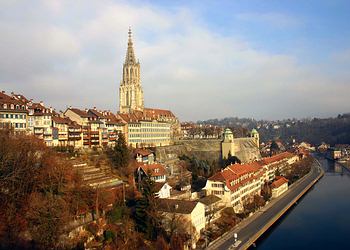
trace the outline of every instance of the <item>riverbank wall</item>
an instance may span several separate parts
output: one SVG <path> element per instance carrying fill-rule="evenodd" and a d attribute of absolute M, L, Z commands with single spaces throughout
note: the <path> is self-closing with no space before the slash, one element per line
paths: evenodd
<path fill-rule="evenodd" d="M 246 243 L 239 247 L 240 250 L 244 250 L 249 248 L 252 244 L 253 245 L 256 240 L 260 237 L 277 221 L 304 195 L 323 177 L 324 173 L 323 169 L 320 167 L 320 163 L 315 159 L 315 160 L 319 166 L 318 168 L 320 169 L 320 174 L 299 193 L 294 199 L 289 202 L 287 206 L 286 206 L 281 210 L 263 227 L 249 239 Z"/>

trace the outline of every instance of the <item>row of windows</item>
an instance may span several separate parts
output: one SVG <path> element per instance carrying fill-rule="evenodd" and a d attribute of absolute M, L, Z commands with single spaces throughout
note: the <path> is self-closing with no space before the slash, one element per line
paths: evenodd
<path fill-rule="evenodd" d="M 144 128 L 146 129 L 141 129 L 141 132 L 166 132 L 171 130 L 168 128 L 163 129 L 161 128 L 157 129 L 151 128 L 150 129 Z"/>
<path fill-rule="evenodd" d="M 165 179 L 165 176 L 163 175 L 161 176 L 153 176 L 152 178 L 154 181 L 159 180 Z"/>
<path fill-rule="evenodd" d="M 142 127 L 159 127 L 157 128 L 162 127 L 169 127 L 169 124 L 161 123 L 142 123 Z"/>
<path fill-rule="evenodd" d="M 0 114 L 0 118 L 4 118 L 17 119 L 26 119 L 26 115 L 24 114 L 25 115 L 21 114 Z"/>
<path fill-rule="evenodd" d="M 168 133 L 166 134 L 129 134 L 129 138 L 147 138 L 162 137 L 169 138 L 170 136 L 170 134 Z"/>
<path fill-rule="evenodd" d="M 224 184 L 220 184 L 212 183 L 212 187 L 218 187 L 223 188 L 224 186 Z"/>
<path fill-rule="evenodd" d="M 131 143 L 147 143 L 151 144 L 159 142 L 159 143 L 163 142 L 167 142 L 170 140 L 166 139 L 151 139 L 147 140 L 135 139 L 129 139 L 128 142 Z"/>
<path fill-rule="evenodd" d="M 224 191 L 219 191 L 213 190 L 211 193 L 215 195 L 224 195 Z"/>
<path fill-rule="evenodd" d="M 26 128 L 26 123 L 9 123 L 3 122 L 5 123 L 0 122 L 0 128 L 8 128 L 6 129 L 13 128 Z"/>
<path fill-rule="evenodd" d="M 23 105 L 19 106 L 21 105 L 16 105 L 12 104 L 8 105 L 7 104 L 3 104 L 3 108 L 6 109 L 7 109 L 9 105 L 10 109 L 16 109 L 19 110 L 17 109 L 25 110 L 25 106 Z"/>

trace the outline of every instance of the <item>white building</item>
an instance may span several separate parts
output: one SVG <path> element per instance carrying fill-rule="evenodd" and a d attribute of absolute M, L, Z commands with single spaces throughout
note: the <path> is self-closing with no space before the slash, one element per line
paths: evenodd
<path fill-rule="evenodd" d="M 168 183 L 160 182 L 156 182 L 154 186 L 156 194 L 157 197 L 161 199 L 170 198 L 170 193 L 172 188 Z"/>
<path fill-rule="evenodd" d="M 278 197 L 282 194 L 288 190 L 288 181 L 285 177 L 281 176 L 277 176 L 275 181 L 271 184 L 272 192 L 272 198 L 274 198 Z"/>

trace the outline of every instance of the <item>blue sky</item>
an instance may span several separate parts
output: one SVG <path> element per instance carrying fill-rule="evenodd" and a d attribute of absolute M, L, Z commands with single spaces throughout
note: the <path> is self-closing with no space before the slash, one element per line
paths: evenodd
<path fill-rule="evenodd" d="M 0 88 L 8 92 L 14 91 L 62 110 L 70 105 L 82 108 L 95 107 L 117 111 L 118 99 L 118 89 L 126 47 L 128 26 L 132 25 L 136 56 L 140 59 L 146 106 L 170 109 L 183 120 L 193 120 L 231 116 L 277 119 L 297 117 L 324 117 L 350 111 L 349 95 L 350 91 L 350 32 L 349 25 L 350 1 L 269 1 L 265 0 L 245 1 L 84 1 L 44 1 L 0 1 L 0 52 L 3 58 L 0 62 Z"/>

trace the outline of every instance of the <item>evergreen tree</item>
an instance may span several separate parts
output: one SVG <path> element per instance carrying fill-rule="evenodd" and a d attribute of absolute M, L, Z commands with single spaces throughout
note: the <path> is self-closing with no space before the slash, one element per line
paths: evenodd
<path fill-rule="evenodd" d="M 128 147 L 127 147 L 124 135 L 121 133 L 118 134 L 118 139 L 116 143 L 113 151 L 112 158 L 114 163 L 117 168 L 125 168 L 128 166 L 130 159 L 130 153 Z"/>
<path fill-rule="evenodd" d="M 137 200 L 135 210 L 134 216 L 136 224 L 138 231 L 145 233 L 146 237 L 151 240 L 155 240 L 157 238 L 160 228 L 160 219 L 156 207 L 156 197 L 154 187 L 154 183 L 149 177 L 145 177 L 142 181 L 141 185 L 142 197 Z"/>

